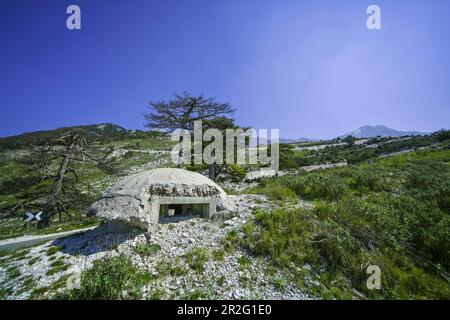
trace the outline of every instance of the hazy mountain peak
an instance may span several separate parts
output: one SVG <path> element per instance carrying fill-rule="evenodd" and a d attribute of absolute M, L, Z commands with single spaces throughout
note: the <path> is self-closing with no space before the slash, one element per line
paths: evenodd
<path fill-rule="evenodd" d="M 351 132 L 344 134 L 338 138 L 344 138 L 350 135 L 357 138 L 370 138 L 379 136 L 384 137 L 390 136 L 395 137 L 403 136 L 426 135 L 427 133 L 415 131 L 400 131 L 386 127 L 386 126 L 377 124 L 379 125 L 366 125 L 359 128 Z"/>

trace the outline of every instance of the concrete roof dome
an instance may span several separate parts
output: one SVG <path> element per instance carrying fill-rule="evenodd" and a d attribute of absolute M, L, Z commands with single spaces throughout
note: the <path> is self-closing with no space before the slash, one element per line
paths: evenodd
<path fill-rule="evenodd" d="M 150 195 L 169 196 L 227 196 L 222 188 L 213 181 L 199 173 L 175 168 L 159 168 L 135 174 L 124 179 L 115 184 L 107 193 L 126 193 L 130 194 L 146 192 Z"/>

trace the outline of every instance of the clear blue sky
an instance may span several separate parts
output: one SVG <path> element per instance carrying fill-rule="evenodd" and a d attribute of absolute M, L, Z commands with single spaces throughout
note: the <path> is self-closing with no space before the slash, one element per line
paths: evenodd
<path fill-rule="evenodd" d="M 383 124 L 396 129 L 430 131 L 450 127 L 450 0 L 369 0 L 312 0 L 308 1 L 218 0 L 149 1 L 57 0 L 1 0 L 0 5 L 0 136 L 70 125 L 112 122 L 130 129 L 142 129 L 143 116 L 149 101 L 170 98 L 173 92 L 189 91 L 195 94 L 202 93 L 232 104 L 237 110 L 236 117 L 238 124 L 264 128 L 279 128 L 281 137 L 288 138 L 304 137 L 317 138 L 333 137 L 366 124 Z M 382 12 L 382 30 L 372 32 L 366 28 L 366 7 L 372 3 L 380 5 Z M 66 7 L 71 4 L 80 5 L 82 13 L 82 31 L 69 31 L 66 27 Z"/>

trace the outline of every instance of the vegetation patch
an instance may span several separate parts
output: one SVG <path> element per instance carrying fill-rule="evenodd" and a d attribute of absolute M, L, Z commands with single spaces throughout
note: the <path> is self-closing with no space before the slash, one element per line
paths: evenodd
<path fill-rule="evenodd" d="M 51 265 L 51 269 L 49 269 L 46 273 L 47 276 L 51 276 L 57 273 L 62 271 L 66 271 L 70 266 L 70 265 L 65 263 L 64 260 L 55 260 Z"/>
<path fill-rule="evenodd" d="M 274 277 L 272 280 L 272 284 L 274 285 L 275 289 L 281 292 L 285 291 L 286 288 L 288 284 L 285 278 L 281 277 Z"/>
<path fill-rule="evenodd" d="M 204 270 L 204 264 L 208 261 L 209 257 L 208 251 L 206 249 L 198 247 L 195 247 L 189 252 L 185 254 L 185 257 L 186 261 L 191 269 L 196 271 L 199 272 L 203 272 Z"/>
<path fill-rule="evenodd" d="M 122 256 L 118 256 L 95 261 L 91 269 L 83 271 L 81 275 L 80 289 L 73 289 L 65 293 L 66 297 L 71 299 L 96 300 L 113 300 L 125 298 L 140 298 L 140 289 L 151 280 L 152 276 L 147 272 L 139 270 L 131 261 L 128 257 Z M 126 292 L 125 296 L 121 293 Z"/>
<path fill-rule="evenodd" d="M 142 256 L 151 256 L 155 254 L 162 249 L 161 248 L 158 244 L 153 244 L 146 242 L 142 242 L 144 243 L 139 243 L 134 249 L 134 251 L 138 254 Z"/>
<path fill-rule="evenodd" d="M 249 258 L 246 256 L 244 255 L 239 258 L 238 257 L 238 262 L 241 267 L 246 267 L 250 266 L 251 262 Z"/>
<path fill-rule="evenodd" d="M 353 167 L 329 170 L 268 180 L 265 186 L 278 184 L 291 190 L 300 197 L 317 201 L 313 211 L 282 208 L 277 210 L 256 212 L 254 221 L 249 222 L 238 232 L 229 233 L 223 240 L 225 248 L 232 249 L 239 246 L 255 255 L 268 256 L 276 267 L 287 270 L 299 287 L 323 298 L 353 298 L 362 296 L 368 298 L 409 299 L 450 299 L 449 275 L 450 265 L 450 213 L 449 209 L 450 169 L 448 164 L 447 151 L 439 153 L 429 151 L 387 158 Z M 366 285 L 368 274 L 363 266 L 376 265 L 381 268 L 381 290 L 369 290 Z M 305 269 L 304 265 L 310 265 L 312 270 Z M 311 284 L 317 282 L 321 283 L 319 287 Z"/>
<path fill-rule="evenodd" d="M 194 290 L 188 293 L 184 296 L 182 298 L 186 300 L 198 300 L 205 299 L 207 298 L 207 294 L 201 290 L 197 289 Z"/>
<path fill-rule="evenodd" d="M 147 298 L 151 300 L 160 300 L 165 296 L 165 292 L 163 290 L 159 289 L 155 289 L 151 291 Z"/>
<path fill-rule="evenodd" d="M 31 265 L 29 266 L 33 265 L 40 260 L 40 257 L 36 256 L 37 257 L 34 257 L 28 261 L 28 265 Z"/>
<path fill-rule="evenodd" d="M 8 278 L 9 277 L 11 279 L 16 279 L 20 277 L 21 275 L 20 269 L 17 266 L 13 266 L 7 269 Z"/>
<path fill-rule="evenodd" d="M 11 254 L 11 252 L 6 250 L 1 250 L 0 253 L 0 258 L 3 259 L 10 256 Z"/>
<path fill-rule="evenodd" d="M 25 250 L 20 250 L 13 253 L 10 257 L 10 259 L 20 260 L 24 259 L 27 254 L 29 253 L 29 249 L 23 249 Z"/>
<path fill-rule="evenodd" d="M 217 283 L 219 286 L 223 286 L 225 284 L 226 278 L 223 274 L 222 276 L 221 276 L 217 279 Z"/>
<path fill-rule="evenodd" d="M 8 287 L 4 287 L 0 288 L 0 299 L 3 299 L 12 294 L 13 292 L 12 288 Z"/>
<path fill-rule="evenodd" d="M 48 248 L 46 252 L 47 256 L 50 256 L 48 257 L 55 255 L 55 254 L 65 248 L 62 246 L 52 246 Z"/>
<path fill-rule="evenodd" d="M 36 300 L 43 299 L 46 293 L 48 292 L 49 288 L 47 287 L 41 287 L 33 289 L 29 297 L 30 300 Z"/>
<path fill-rule="evenodd" d="M 287 202 L 293 201 L 298 198 L 295 193 L 289 188 L 278 183 L 272 183 L 273 179 L 262 179 L 259 186 L 248 191 L 251 193 L 260 194 L 264 194 L 268 196 L 270 200 L 274 201 L 278 201 Z"/>
<path fill-rule="evenodd" d="M 188 271 L 185 267 L 181 266 L 178 261 L 177 261 L 160 260 L 156 265 L 156 270 L 159 276 L 163 277 L 168 276 L 181 276 L 187 273 Z"/>
<path fill-rule="evenodd" d="M 20 294 L 24 292 L 28 292 L 32 290 L 32 289 L 36 284 L 35 280 L 34 280 L 33 276 L 30 275 L 25 277 L 20 281 L 22 282 L 20 288 L 18 292 L 18 294 Z"/>
<path fill-rule="evenodd" d="M 223 261 L 225 256 L 225 250 L 221 249 L 217 249 L 219 250 L 214 250 L 212 253 L 213 258 L 218 261 Z"/>
<path fill-rule="evenodd" d="M 223 237 L 220 241 L 224 248 L 227 252 L 232 253 L 235 251 L 236 247 L 242 240 L 235 228 L 233 229 L 228 232 L 225 237 Z"/>

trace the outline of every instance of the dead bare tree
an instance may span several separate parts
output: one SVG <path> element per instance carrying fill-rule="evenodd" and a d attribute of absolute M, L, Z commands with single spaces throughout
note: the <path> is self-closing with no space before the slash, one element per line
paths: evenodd
<path fill-rule="evenodd" d="M 86 138 L 75 129 L 63 135 L 59 138 L 49 144 L 45 151 L 49 159 L 60 159 L 60 163 L 56 175 L 46 176 L 42 177 L 40 183 L 44 180 L 52 180 L 53 182 L 50 194 L 47 198 L 42 208 L 41 220 L 38 224 L 38 228 L 43 228 L 47 227 L 51 224 L 53 217 L 57 212 L 61 218 L 61 213 L 68 213 L 66 206 L 61 199 L 61 195 L 65 189 L 72 188 L 78 192 L 76 182 L 80 182 L 78 172 L 72 164 L 75 162 L 87 162 L 100 169 L 110 172 L 114 171 L 113 162 L 105 160 L 105 157 L 97 158 L 92 154 L 90 145 Z M 69 179 L 67 174 L 71 174 L 73 178 Z"/>
<path fill-rule="evenodd" d="M 194 96 L 185 91 L 182 95 L 174 94 L 174 99 L 167 101 L 150 102 L 150 106 L 151 112 L 143 115 L 146 121 L 145 126 L 151 129 L 156 129 L 169 131 L 182 130 L 186 130 L 192 132 L 194 128 L 194 122 L 201 120 L 207 122 L 211 122 L 218 119 L 223 119 L 227 116 L 231 115 L 235 111 L 229 103 L 219 103 L 213 98 L 206 98 L 202 95 L 198 96 Z M 179 158 L 183 159 L 183 135 L 180 133 L 179 144 Z M 215 165 L 211 165 L 210 170 L 213 179 L 215 178 L 214 169 Z"/>

